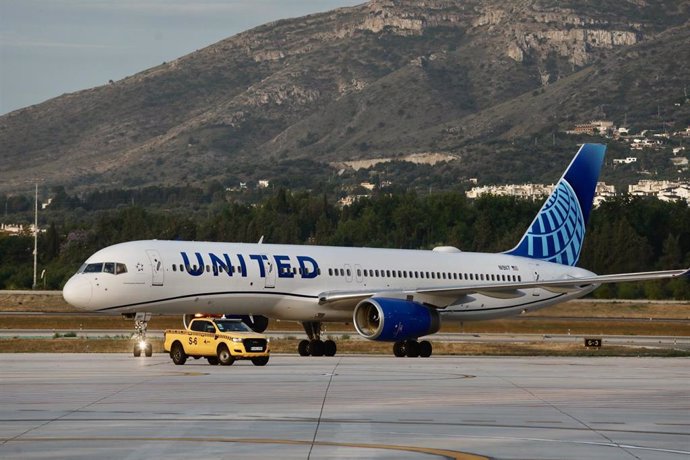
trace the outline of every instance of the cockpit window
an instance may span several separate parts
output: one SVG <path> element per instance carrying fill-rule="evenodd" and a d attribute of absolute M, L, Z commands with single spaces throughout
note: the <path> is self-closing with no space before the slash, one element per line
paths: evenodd
<path fill-rule="evenodd" d="M 84 269 L 84 273 L 98 273 L 102 272 L 103 268 L 103 263 L 91 263 L 93 264 L 88 264 Z"/>
<path fill-rule="evenodd" d="M 126 265 L 122 263 L 107 262 L 105 263 L 95 263 L 85 264 L 79 269 L 78 273 L 106 273 L 118 275 L 120 274 L 127 273 L 127 269 Z"/>

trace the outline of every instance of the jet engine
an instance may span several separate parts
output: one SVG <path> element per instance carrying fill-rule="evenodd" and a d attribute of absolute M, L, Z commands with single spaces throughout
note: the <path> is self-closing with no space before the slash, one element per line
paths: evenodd
<path fill-rule="evenodd" d="M 386 341 L 400 341 L 412 339 L 437 332 L 440 327 L 440 317 L 437 311 L 418 302 L 399 299 L 374 297 L 361 301 L 355 308 L 353 314 L 353 323 L 358 333 L 369 340 Z"/>

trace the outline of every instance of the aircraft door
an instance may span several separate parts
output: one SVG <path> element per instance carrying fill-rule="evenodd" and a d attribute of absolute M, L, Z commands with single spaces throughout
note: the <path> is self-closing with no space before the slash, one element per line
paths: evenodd
<path fill-rule="evenodd" d="M 363 281 L 363 273 L 361 265 L 355 265 L 355 279 L 357 283 L 362 283 Z"/>
<path fill-rule="evenodd" d="M 352 273 L 352 269 L 350 265 L 348 264 L 346 264 L 344 265 L 346 277 L 347 282 L 352 282 L 353 278 Z"/>
<path fill-rule="evenodd" d="M 537 282 L 540 280 L 540 265 L 537 263 L 529 263 L 529 267 L 531 278 L 532 276 L 532 281 Z M 536 297 L 540 296 L 541 294 L 541 289 L 539 288 L 536 288 L 532 289 L 532 295 Z"/>
<path fill-rule="evenodd" d="M 161 258 L 157 250 L 146 250 L 146 252 L 150 261 L 152 269 L 152 286 L 164 286 L 164 269 Z"/>
<path fill-rule="evenodd" d="M 264 258 L 265 268 L 265 288 L 275 288 L 276 278 L 276 268 L 274 263 L 265 256 L 261 256 Z"/>

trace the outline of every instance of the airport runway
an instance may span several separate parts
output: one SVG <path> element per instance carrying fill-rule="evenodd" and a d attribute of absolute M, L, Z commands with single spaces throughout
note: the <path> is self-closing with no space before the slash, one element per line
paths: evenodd
<path fill-rule="evenodd" d="M 77 458 L 287 458 L 291 459 L 354 458 L 636 459 L 677 459 L 690 457 L 690 360 L 679 358 L 572 358 L 434 357 L 424 360 L 371 356 L 305 358 L 287 355 L 274 355 L 266 367 L 256 367 L 245 361 L 229 367 L 210 366 L 203 360 L 192 360 L 183 366 L 174 366 L 166 355 L 137 359 L 124 354 L 0 354 L 0 459 Z"/>

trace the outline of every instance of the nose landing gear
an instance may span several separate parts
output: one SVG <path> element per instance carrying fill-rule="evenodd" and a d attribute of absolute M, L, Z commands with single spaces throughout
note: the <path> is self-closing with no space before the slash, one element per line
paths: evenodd
<path fill-rule="evenodd" d="M 151 313 L 137 312 L 134 317 L 135 323 L 135 332 L 133 336 L 135 343 L 133 347 L 133 353 L 134 357 L 140 357 L 143 352 L 146 357 L 152 357 L 152 344 L 146 340 L 146 334 L 149 320 L 151 319 Z"/>

